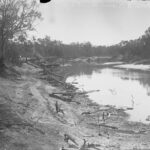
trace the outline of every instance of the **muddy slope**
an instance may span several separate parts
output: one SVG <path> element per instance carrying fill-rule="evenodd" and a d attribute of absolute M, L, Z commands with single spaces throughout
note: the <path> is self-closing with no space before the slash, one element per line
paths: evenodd
<path fill-rule="evenodd" d="M 147 125 L 136 123 L 126 121 L 127 115 L 123 110 L 117 110 L 110 106 L 100 106 L 91 102 L 86 96 L 77 94 L 72 97 L 71 102 L 64 101 L 60 99 L 52 97 L 48 94 L 55 92 L 66 92 L 63 86 L 55 86 L 51 84 L 46 80 L 40 79 L 44 76 L 41 75 L 42 68 L 29 64 L 23 64 L 23 67 L 15 67 L 15 70 L 21 74 L 21 76 L 17 78 L 0 78 L 0 150 L 58 150 L 63 147 L 68 150 L 98 150 L 135 149 L 150 149 L 150 127 Z M 61 111 L 57 113 L 56 106 L 56 101 Z M 67 135 L 68 141 L 66 140 L 64 135 Z"/>

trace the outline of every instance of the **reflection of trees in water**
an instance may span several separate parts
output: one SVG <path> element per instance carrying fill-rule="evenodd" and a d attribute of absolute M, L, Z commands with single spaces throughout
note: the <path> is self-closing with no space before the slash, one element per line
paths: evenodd
<path fill-rule="evenodd" d="M 91 74 L 99 68 L 100 67 L 91 66 L 87 64 L 77 63 L 79 64 L 73 64 L 72 67 L 71 66 L 69 70 L 70 74 L 69 73 L 70 77 L 72 75 L 76 76 L 85 75 L 93 75 Z"/>
<path fill-rule="evenodd" d="M 147 95 L 150 96 L 150 74 L 149 77 L 145 78 L 142 78 L 139 80 L 141 85 L 143 85 L 144 89 L 145 87 L 147 91 Z"/>
<path fill-rule="evenodd" d="M 138 80 L 141 85 L 146 89 L 148 97 L 149 95 L 150 97 L 150 73 L 149 72 L 145 72 L 139 71 L 141 72 L 136 73 L 137 74 L 135 78 L 134 75 L 135 73 L 134 73 L 132 78 L 130 79 L 133 80 Z"/>
<path fill-rule="evenodd" d="M 129 80 L 139 80 L 140 78 L 145 76 L 143 72 L 139 71 L 130 70 L 118 69 L 113 69 L 112 71 L 112 75 L 115 76 L 122 78 L 120 79 Z"/>
<path fill-rule="evenodd" d="M 137 71 L 133 70 L 126 70 L 122 69 L 124 70 L 118 69 L 114 69 L 112 73 L 114 77 L 115 76 L 122 78 L 120 79 L 127 80 L 138 80 L 141 85 L 146 89 L 148 97 L 149 95 L 150 97 L 150 72 L 146 71 L 136 70 Z M 117 71 L 114 71 L 115 70 Z"/>

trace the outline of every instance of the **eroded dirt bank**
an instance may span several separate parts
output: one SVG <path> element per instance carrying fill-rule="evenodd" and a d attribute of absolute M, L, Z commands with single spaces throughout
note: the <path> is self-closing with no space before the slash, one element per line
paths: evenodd
<path fill-rule="evenodd" d="M 150 149 L 150 126 L 139 123 L 125 121 L 129 116 L 121 109 L 116 109 L 111 106 L 101 106 L 91 102 L 85 95 L 78 94 L 74 94 L 70 101 L 61 100 L 60 98 L 54 98 L 51 94 L 55 92 L 59 93 L 61 92 L 65 93 L 69 91 L 61 85 L 55 85 L 49 82 L 45 76 L 45 79 L 41 73 L 43 69 L 37 65 L 24 63 L 21 67 L 15 67 L 15 70 L 21 74 L 21 76 L 17 78 L 0 78 L 0 149 L 3 150 L 59 150 L 63 147 L 68 150 L 111 150 L 142 149 Z M 55 108 L 57 103 L 59 111 Z"/>

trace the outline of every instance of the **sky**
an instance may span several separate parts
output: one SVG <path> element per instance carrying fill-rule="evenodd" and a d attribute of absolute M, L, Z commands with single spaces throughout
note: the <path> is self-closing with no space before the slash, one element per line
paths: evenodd
<path fill-rule="evenodd" d="M 54 40 L 59 40 L 63 42 L 68 44 L 74 42 L 90 42 L 94 45 L 111 45 L 116 44 L 123 40 L 128 40 L 135 39 L 142 35 L 145 31 L 150 25 L 150 1 L 132 0 L 52 0 L 51 2 L 44 4 L 39 4 L 39 10 L 42 12 L 43 20 L 36 23 L 35 27 L 37 31 L 34 34 L 38 37 L 43 37 L 46 35 L 50 36 Z"/>

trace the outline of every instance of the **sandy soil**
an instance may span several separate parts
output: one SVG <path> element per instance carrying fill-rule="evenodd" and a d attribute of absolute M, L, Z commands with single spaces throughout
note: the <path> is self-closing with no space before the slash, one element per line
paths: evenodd
<path fill-rule="evenodd" d="M 150 69 L 150 65 L 144 64 L 125 64 L 121 65 L 117 65 L 113 67 L 120 68 L 131 69 L 140 70 L 149 71 Z"/>
<path fill-rule="evenodd" d="M 15 67 L 16 70 L 21 73 L 21 78 L 17 79 L 0 78 L 0 150 L 59 150 L 63 147 L 68 150 L 127 150 L 131 149 L 135 150 L 144 149 L 150 149 L 150 126 L 139 123 L 126 121 L 127 115 L 123 109 L 116 109 L 111 106 L 101 106 L 91 102 L 87 97 L 76 94 L 72 101 L 73 102 L 66 102 L 49 96 L 50 93 L 55 92 L 65 92 L 65 90 L 59 86 L 55 87 L 50 84 L 46 81 L 40 79 L 41 75 L 40 73 L 41 69 L 25 63 L 22 67 Z M 57 113 L 55 107 L 56 101 L 63 111 L 65 113 Z M 65 142 L 64 138 L 64 134 L 70 135 L 72 141 Z M 86 143 L 83 142 L 85 138 Z"/>

